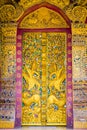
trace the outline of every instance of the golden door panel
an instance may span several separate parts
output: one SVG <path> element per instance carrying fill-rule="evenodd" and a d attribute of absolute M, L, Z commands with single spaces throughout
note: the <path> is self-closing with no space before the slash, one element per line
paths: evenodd
<path fill-rule="evenodd" d="M 65 69 L 66 63 L 65 65 L 66 57 L 66 45 L 65 47 L 66 39 L 66 34 L 64 33 L 48 33 L 47 36 L 47 45 L 48 47 L 47 54 L 48 52 L 47 56 L 48 54 L 47 63 L 47 72 L 48 82 L 47 80 L 48 86 L 48 90 L 49 94 L 48 92 L 47 105 L 47 124 L 52 125 L 66 125 L 66 92 L 65 94 L 66 86 L 65 88 L 66 84 L 66 67 Z"/>
<path fill-rule="evenodd" d="M 41 99 L 40 101 L 41 95 L 41 89 L 42 91 L 41 85 L 42 69 L 42 51 L 41 42 L 40 33 L 24 33 L 23 38 L 23 48 L 22 52 L 23 60 L 23 66 L 22 73 L 23 81 L 22 98 L 22 124 L 25 125 L 40 125 L 41 123 Z"/>
<path fill-rule="evenodd" d="M 22 99 L 22 125 L 66 125 L 66 77 L 66 67 L 65 69 L 66 63 L 66 45 L 65 47 L 66 41 L 66 33 L 53 32 L 51 33 L 42 33 L 38 32 L 34 33 L 26 32 L 24 33 L 23 34 L 23 47 L 22 51 L 23 61 L 22 76 L 23 80 Z"/>

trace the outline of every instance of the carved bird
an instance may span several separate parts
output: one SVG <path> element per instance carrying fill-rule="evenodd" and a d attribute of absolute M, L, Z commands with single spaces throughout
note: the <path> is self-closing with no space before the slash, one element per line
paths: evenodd
<path fill-rule="evenodd" d="M 59 71 L 53 72 L 50 77 L 53 77 L 51 76 L 55 75 L 55 79 L 54 77 L 53 81 L 51 81 L 51 83 L 49 85 L 50 90 L 53 86 L 59 91 L 63 91 L 61 89 L 61 85 L 64 80 L 65 80 L 66 76 L 63 66 Z"/>
<path fill-rule="evenodd" d="M 22 72 L 22 75 L 26 81 L 26 82 L 28 85 L 28 90 L 29 90 L 35 86 L 37 86 L 39 89 L 40 85 L 36 78 L 38 78 L 39 74 L 35 71 L 33 71 L 34 64 L 32 68 L 33 69 L 30 69 L 26 66 L 24 66 L 24 68 Z"/>
<path fill-rule="evenodd" d="M 58 99 L 59 98 L 57 98 L 53 95 L 49 96 L 48 101 L 47 99 L 47 103 L 49 108 L 51 104 L 56 104 L 59 108 L 64 106 L 66 102 L 65 94 L 66 93 L 62 94 L 62 97 Z"/>
<path fill-rule="evenodd" d="M 22 101 L 25 105 L 30 106 L 33 102 L 34 104 L 34 102 L 39 104 L 40 106 L 40 96 L 36 94 L 29 98 L 28 95 L 29 95 L 28 92 L 24 92 L 22 95 Z"/>

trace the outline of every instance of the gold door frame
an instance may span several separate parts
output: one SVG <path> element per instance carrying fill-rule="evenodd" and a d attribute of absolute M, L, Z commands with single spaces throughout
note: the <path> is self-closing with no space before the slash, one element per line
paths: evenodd
<path fill-rule="evenodd" d="M 67 55 L 67 70 L 66 68 L 67 72 L 67 100 L 68 98 L 67 103 L 67 126 L 69 127 L 73 127 L 73 113 L 72 109 L 73 111 L 72 102 L 72 61 L 71 56 L 72 58 L 71 49 L 72 49 L 71 44 L 71 34 L 70 23 L 69 19 L 65 15 L 60 9 L 54 6 L 47 3 L 41 3 L 43 4 L 36 5 L 32 8 L 31 8 L 26 12 L 25 13 L 20 19 L 19 21 L 19 25 L 17 26 L 19 26 L 17 34 L 17 76 L 16 80 L 18 84 L 16 87 L 17 91 L 18 89 L 19 86 L 19 91 L 22 90 L 22 86 L 21 86 L 22 81 L 22 77 L 18 78 L 18 74 L 22 74 L 22 71 L 19 72 L 18 68 L 20 68 L 22 64 L 22 53 L 21 55 L 22 49 L 22 36 L 23 32 L 50 32 L 48 31 L 53 32 L 65 32 L 67 35 L 67 41 L 66 46 L 67 52 L 66 57 Z M 41 24 L 41 28 L 36 26 L 36 30 L 34 26 L 34 30 L 30 24 L 27 24 L 30 26 L 25 26 L 26 24 L 26 20 L 29 18 L 25 16 L 29 15 L 27 14 L 32 14 L 32 12 L 38 10 L 36 9 L 44 8 L 44 7 L 49 10 L 49 9 L 54 11 L 53 12 L 56 12 L 56 14 L 59 14 L 57 18 L 60 17 L 60 18 L 63 22 L 63 24 L 65 20 L 66 24 L 64 24 L 63 29 L 59 21 L 58 25 L 57 23 L 56 25 L 55 22 L 53 23 L 55 24 L 54 29 L 52 25 L 51 24 L 52 28 L 49 26 L 48 28 L 45 23 L 43 27 Z M 18 124 L 21 124 L 21 116 L 19 119 L 18 116 L 19 115 L 21 114 L 21 110 L 20 109 L 19 113 L 20 114 L 16 113 L 16 126 L 18 125 L 17 121 L 19 120 L 20 123 Z M 16 100 L 17 107 L 16 110 L 18 113 L 18 105 L 21 106 L 21 102 L 20 101 Z M 18 100 L 18 98 L 20 97 L 21 99 L 21 92 L 19 95 L 18 91 L 16 95 Z M 32 18 L 32 15 L 29 17 Z M 45 30 L 44 27 L 44 26 L 46 26 Z M 28 28 L 30 27 L 30 29 L 26 29 Z M 51 20 L 54 21 L 55 21 L 56 20 Z M 59 28 L 56 27 L 58 26 Z M 20 55 L 19 53 L 20 50 Z M 52 12 L 50 13 L 52 14 Z M 34 14 L 33 16 L 35 16 Z M 42 24 L 42 21 L 41 22 Z"/>

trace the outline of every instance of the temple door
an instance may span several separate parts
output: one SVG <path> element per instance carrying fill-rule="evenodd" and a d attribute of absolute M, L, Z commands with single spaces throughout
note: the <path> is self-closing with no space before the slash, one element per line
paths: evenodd
<path fill-rule="evenodd" d="M 72 89 L 72 82 L 71 84 L 72 79 L 71 72 L 72 74 L 71 67 L 71 35 L 70 24 L 68 18 L 67 18 L 64 13 L 64 17 L 63 19 L 63 14 L 60 9 L 47 3 L 42 3 L 42 4 L 34 6 L 35 7 L 29 9 L 23 16 L 19 21 L 17 39 L 17 68 L 22 65 L 22 71 L 20 71 L 22 78 L 18 79 L 17 77 L 16 81 L 20 83 L 18 87 L 22 90 L 22 125 L 67 125 L 67 120 L 69 120 L 69 125 L 72 125 L 72 118 L 70 115 L 70 113 L 72 117 L 72 108 L 70 106 L 68 110 L 69 114 L 66 114 L 66 97 L 67 91 L 65 91 L 71 87 Z M 72 97 L 71 92 L 68 96 L 70 97 L 70 105 L 72 105 L 71 100 L 72 100 L 71 95 Z M 21 102 L 17 100 L 17 104 L 21 104 Z M 21 60 L 19 61 L 20 57 L 22 59 L 22 63 L 21 65 Z M 67 74 L 69 74 L 69 77 L 67 77 Z M 22 85 L 21 87 L 21 83 L 22 81 Z M 43 12 L 44 9 L 44 14 Z"/>
<path fill-rule="evenodd" d="M 23 33 L 22 44 L 22 64 L 23 62 L 22 69 L 23 84 L 22 91 L 22 123 L 25 125 L 52 125 L 66 125 L 66 33 L 54 32 L 47 32 L 49 33 L 43 32 L 32 32 L 34 33 L 29 32 L 25 32 Z"/>

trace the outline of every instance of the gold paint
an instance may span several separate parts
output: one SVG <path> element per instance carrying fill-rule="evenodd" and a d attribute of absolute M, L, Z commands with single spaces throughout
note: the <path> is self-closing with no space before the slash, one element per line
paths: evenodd
<path fill-rule="evenodd" d="M 87 128 L 87 122 L 81 122 L 74 120 L 74 128 L 77 128 L 75 129 L 79 128 L 82 129 L 80 128 L 84 129 L 82 128 Z"/>
<path fill-rule="evenodd" d="M 1 57 L 1 61 L 2 65 L 1 63 L 2 69 L 3 70 L 5 71 L 2 71 L 2 78 L 6 77 L 4 76 L 8 77 L 12 75 L 13 73 L 11 69 L 9 73 L 8 70 L 8 66 L 14 66 L 16 59 L 15 61 L 16 50 L 16 46 L 13 44 L 3 44 L 1 47 L 2 52 Z M 8 61 L 11 59 L 11 62 Z M 14 70 L 15 72 L 15 67 Z M 13 60 L 14 58 L 14 62 Z M 2 54 L 3 54 L 3 55 L 2 56 Z"/>
<path fill-rule="evenodd" d="M 79 6 L 74 6 L 74 4 L 70 4 L 70 1 L 66 0 L 67 1 L 61 0 L 45 0 L 52 4 L 57 6 L 63 10 L 70 19 L 73 22 L 77 21 L 83 23 L 85 22 L 87 14 L 86 6 L 85 5 L 87 2 L 83 0 L 81 0 L 77 1 L 77 5 L 81 5 Z M 20 16 L 21 16 L 21 12 L 19 7 L 19 12 L 17 7 L 15 11 L 15 8 L 12 4 L 8 5 L 7 4 L 0 8 L 0 17 L 1 21 L 5 21 L 6 22 L 10 21 L 15 21 L 21 17 L 16 16 L 18 12 Z M 7 43 L 13 42 L 14 44 L 17 42 L 14 42 L 16 38 L 16 35 L 14 35 L 16 32 L 16 28 L 17 24 L 13 29 L 4 23 L 3 25 L 5 25 L 2 29 L 3 38 L 2 39 L 3 43 L 9 44 Z M 87 29 L 86 24 L 82 24 L 81 23 L 79 27 L 78 25 L 80 24 L 76 24 L 75 22 L 74 26 L 72 26 L 73 35 L 75 35 L 80 34 L 81 36 L 87 33 Z M 28 4 L 26 4 L 25 0 L 21 0 L 19 4 L 19 5 L 23 7 L 24 11 L 33 5 L 34 5 L 38 3 L 42 2 L 42 0 L 34 1 L 36 0 L 28 1 L 27 0 Z M 75 52 L 77 56 L 78 55 L 76 51 L 81 51 L 82 53 L 86 51 L 86 48 L 81 46 L 73 46 L 73 55 Z M 6 69 L 7 68 L 7 64 L 6 63 L 7 57 L 2 56 L 5 57 L 0 59 L 1 60 L 2 60 L 6 66 L 4 67 L 3 68 L 5 75 L 3 75 L 4 77 L 9 75 Z M 58 116 L 60 115 L 61 111 L 59 113 L 55 112 L 55 113 L 51 115 L 52 110 L 53 111 L 52 107 L 49 113 L 48 113 L 50 120 L 54 121 L 56 115 L 58 114 Z M 74 120 L 74 123 L 75 127 L 81 127 L 79 128 L 86 127 L 87 127 L 87 123 L 80 123 Z M 12 122 L 8 124 L 6 123 L 8 122 L 0 122 L 0 127 L 3 128 L 8 127 L 12 127 L 13 123 Z M 10 44 L 8 45 L 2 45 L 3 49 L 3 54 L 5 54 L 7 55 L 6 51 L 10 52 L 9 51 Z M 36 20 L 30 19 L 30 21 L 32 24 L 36 24 L 37 20 L 41 20 L 40 19 L 45 17 L 46 15 L 46 13 L 45 12 L 45 16 L 41 17 L 42 14 L 39 15 L 40 18 Z M 51 70 L 52 74 L 54 71 L 54 69 L 56 73 L 53 73 L 57 75 L 57 71 L 59 71 L 59 69 L 57 70 L 55 66 L 55 65 L 52 64 Z M 11 49 L 13 50 L 12 55 L 16 54 L 15 53 L 16 47 L 12 47 L 15 46 L 11 44 L 12 48 Z M 76 73 L 76 72 L 74 69 L 73 75 L 74 78 L 79 76 L 79 74 L 80 73 Z M 45 79 L 43 82 L 43 92 L 46 92 L 45 83 Z M 43 48 L 42 53 L 46 53 L 46 46 L 44 47 L 43 45 Z M 18 88 L 21 84 L 21 81 L 17 82 Z M 46 107 L 42 108 L 42 112 L 44 111 L 46 115 L 46 112 L 45 108 Z M 47 13 L 47 15 L 46 19 L 49 20 L 49 13 Z M 56 22 L 56 20 L 52 19 L 52 23 L 55 24 Z M 29 107 L 26 107 L 26 109 L 24 109 L 25 113 L 28 113 L 25 110 L 29 109 Z M 7 39 L 4 37 L 11 37 L 9 36 L 13 36 L 13 38 L 7 38 Z M 18 47 L 21 47 L 21 43 L 18 43 Z M 19 34 L 18 39 L 21 40 L 21 35 L 20 36 Z M 46 66 L 47 65 L 43 62 L 43 63 L 45 66 L 42 67 L 45 68 Z M 71 50 L 70 51 L 69 49 L 68 54 L 71 54 Z M 21 68 L 20 66 L 16 69 L 20 70 Z M 32 121 L 36 121 L 37 122 L 37 117 L 36 120 L 34 120 L 31 118 Z M 49 123 L 47 124 L 50 125 L 55 125 L 51 123 Z M 68 43 L 68 46 L 71 46 L 71 43 Z M 13 26 L 12 22 L 9 24 L 12 26 Z M 43 69 L 44 75 L 46 75 L 46 74 Z M 68 79 L 69 78 L 72 76 L 68 75 Z M 44 96 L 43 100 L 45 100 L 46 97 Z M 71 61 L 71 59 L 67 59 L 69 60 L 70 63 Z M 45 59 L 45 56 L 43 59 L 44 62 Z M 56 55 L 56 51 L 57 52 L 55 48 L 55 53 Z M 39 62 L 39 60 L 37 64 L 41 63 Z M 43 119 L 42 121 L 44 122 L 45 120 Z M 37 125 L 41 123 L 39 123 L 35 124 Z M 62 21 L 61 19 L 61 23 L 62 25 Z M 51 23 L 49 26 L 51 27 Z M 46 34 L 44 37 L 46 38 Z M 26 58 L 26 62 L 27 64 L 27 60 Z M 31 53 L 33 50 L 32 48 Z M 51 62 L 53 60 L 52 58 Z M 62 61 L 62 60 L 63 59 L 59 60 Z M 83 82 L 87 83 L 84 81 L 83 81 Z M 68 84 L 71 85 L 71 83 Z M 55 93 L 55 92 L 56 91 L 52 92 Z M 54 118 L 51 117 L 54 116 Z M 24 120 L 25 122 L 27 121 L 25 120 Z M 74 27 L 76 26 L 77 28 Z M 43 44 L 44 46 L 44 41 Z M 56 59 L 55 62 L 56 64 Z M 77 74 L 78 74 L 78 75 L 74 75 Z M 39 78 L 38 76 L 37 79 Z M 84 83 L 79 83 L 82 84 Z M 56 98 L 55 101 L 56 103 Z M 39 117 L 40 119 L 40 114 Z M 15 17 L 14 15 L 15 13 Z M 1 68 L 1 64 L 0 66 Z M 74 68 L 74 64 L 73 67 Z M 44 25 L 43 26 L 44 28 Z M 34 59 L 33 60 L 34 62 Z M 54 100 L 54 97 L 53 98 Z M 61 115 L 62 117 L 62 114 Z"/>
<path fill-rule="evenodd" d="M 1 40 L 0 53 L 1 53 L 0 56 L 0 60 L 1 76 L 0 78 L 2 79 L 1 82 L 1 86 L 3 90 L 7 89 L 7 92 L 5 93 L 9 93 L 10 90 L 11 92 L 13 88 L 14 90 L 13 96 L 15 92 L 15 84 L 16 84 L 15 80 L 13 85 L 12 81 L 13 83 L 13 76 L 15 79 L 16 67 L 16 44 L 15 46 L 16 41 L 15 36 L 16 38 L 16 24 L 12 23 L 14 24 L 7 22 L 9 23 L 1 23 L 1 29 L 0 31 L 2 32 L 2 36 L 0 40 Z M 2 119 L 0 117 L 0 128 L 14 128 L 15 119 L 14 114 L 15 116 L 15 98 L 13 98 L 13 102 L 12 103 L 14 106 L 13 105 L 14 109 L 13 107 L 12 114 L 11 112 L 10 114 L 11 110 L 6 110 L 6 114 L 3 108 L 2 112 L 3 116 L 10 116 L 13 118 L 10 120 L 8 122 L 6 118 Z M 7 95 L 5 99 L 6 99 L 7 101 L 8 97 Z M 4 107 L 4 102 L 3 105 Z M 2 96 L 3 98 L 3 95 Z M 12 105 L 11 106 L 12 108 Z"/>
<path fill-rule="evenodd" d="M 36 0 L 38 1 L 34 0 L 30 1 L 25 0 L 21 0 L 19 3 L 20 6 L 24 6 L 23 7 L 25 10 L 31 6 L 37 4 L 38 3 L 45 2 L 45 1 L 49 3 L 50 1 L 50 3 L 58 6 L 62 8 L 63 8 L 69 4 L 69 0 L 63 0 L 65 1 L 59 0 L 49 0 L 51 1 L 47 0 Z"/>
<path fill-rule="evenodd" d="M 82 23 L 78 23 L 77 25 L 77 23 L 73 23 L 72 26 L 72 34 L 75 35 L 79 35 L 83 36 L 84 40 L 85 38 L 85 34 L 87 34 L 87 24 Z"/>
<path fill-rule="evenodd" d="M 66 57 L 65 56 L 65 52 L 66 34 L 64 33 L 55 33 L 57 32 L 51 33 L 39 33 L 41 32 L 33 33 L 25 32 L 23 36 L 23 66 L 22 75 L 25 80 L 25 81 L 23 84 L 22 103 L 23 101 L 24 106 L 22 108 L 22 125 L 37 125 L 35 124 L 44 125 L 51 125 L 56 123 L 58 125 L 66 125 L 66 110 L 64 106 L 66 102 L 65 86 L 63 84 L 64 80 L 66 79 L 65 68 L 64 62 Z M 61 56 L 58 57 L 58 60 L 57 58 L 57 54 L 60 54 L 60 50 L 62 51 Z M 32 103 L 38 104 L 32 109 Z M 40 96 L 39 89 L 42 89 L 42 93 Z M 57 92 L 61 93 L 60 94 L 60 99 L 57 95 Z M 48 94 L 48 90 L 50 90 L 50 93 L 48 97 Z M 54 108 L 54 103 L 58 109 Z M 34 86 L 36 86 L 36 90 L 34 90 Z M 61 43 L 60 38 L 61 36 L 62 41 Z M 58 50 L 59 46 L 60 48 L 59 53 Z M 38 50 L 40 51 L 38 56 Z M 39 75 L 41 71 L 41 76 L 39 76 Z M 52 90 L 52 87 L 54 87 L 54 90 Z M 27 60 L 27 56 L 28 54 L 28 58 Z M 55 54 L 54 55 L 54 56 L 51 55 Z M 32 95 L 29 94 L 31 93 Z M 36 46 L 37 44 L 37 48 Z M 38 58 L 38 62 L 37 60 Z"/>
<path fill-rule="evenodd" d="M 23 48 L 22 52 L 23 56 L 23 63 L 22 76 L 25 82 L 23 82 L 23 86 L 22 101 L 24 105 L 22 108 L 22 125 L 40 125 L 41 123 L 41 102 L 40 91 L 38 91 L 42 88 L 39 86 L 42 86 L 41 79 L 41 55 L 40 57 L 41 53 L 41 49 L 42 51 L 41 46 L 40 39 L 39 35 L 36 35 L 39 33 L 32 34 L 34 33 L 24 33 L 23 38 Z M 26 39 L 26 44 L 25 42 Z"/>
<path fill-rule="evenodd" d="M 66 34 L 62 33 L 48 33 L 48 38 L 49 36 L 47 44 L 48 44 L 48 72 L 49 72 L 48 75 L 49 79 L 48 80 L 48 84 L 50 91 L 49 98 L 48 96 L 47 103 L 47 125 L 54 125 L 52 124 L 61 125 L 59 124 L 64 125 L 66 125 L 66 114 L 64 106 L 66 102 L 66 97 L 65 93 L 62 93 L 61 94 L 62 90 L 60 86 L 62 85 L 62 83 L 66 78 L 66 76 L 64 72 L 65 72 L 65 68 L 64 61 L 66 57 L 65 58 L 65 53 L 64 54 L 62 53 L 61 54 L 58 58 L 56 56 L 61 53 L 60 52 L 65 52 L 65 47 L 66 49 L 65 45 L 66 39 Z M 57 92 L 60 92 L 60 99 L 58 97 Z M 54 104 L 57 107 L 59 108 L 54 108 L 53 105 Z M 62 39 L 62 44 L 60 40 L 60 39 Z M 57 48 L 60 48 L 58 51 Z M 63 85 L 64 89 L 66 88 Z M 65 90 L 63 91 L 65 92 Z M 63 118 L 62 116 L 63 114 Z"/>
<path fill-rule="evenodd" d="M 73 17 L 73 21 L 81 21 L 79 22 L 84 23 L 86 19 L 87 13 L 87 11 L 85 7 L 79 6 L 77 6 L 73 8 L 72 13 Z"/>
<path fill-rule="evenodd" d="M 14 122 L 12 121 L 0 121 L 0 128 L 2 129 L 9 128 L 7 129 L 11 128 L 14 128 Z"/>
<path fill-rule="evenodd" d="M 66 22 L 63 18 L 62 16 L 61 18 L 61 15 L 57 13 L 56 12 L 49 9 L 45 7 L 40 7 L 42 8 L 35 10 L 37 11 L 33 11 L 33 13 L 28 14 L 30 15 L 25 16 L 23 20 L 21 22 L 19 26 L 22 28 L 68 28 L 69 27 Z M 44 9 L 44 14 L 43 12 Z"/>
<path fill-rule="evenodd" d="M 9 4 L 7 5 L 3 5 L 0 9 L 0 15 L 1 21 L 5 21 L 3 22 L 8 21 L 12 21 L 14 17 L 15 13 L 15 7 L 13 5 Z"/>
<path fill-rule="evenodd" d="M 73 1 L 71 4 L 70 0 L 49 0 L 51 1 L 47 0 L 36 0 L 38 1 L 34 0 L 30 1 L 26 0 L 20 0 L 20 2 L 18 3 L 15 2 L 15 0 L 12 0 L 12 4 L 2 2 L 4 3 L 0 5 L 3 5 L 0 8 L 0 18 L 2 22 L 13 21 L 18 22 L 16 21 L 20 19 L 20 18 L 27 9 L 35 5 L 39 4 L 43 2 L 47 2 L 58 7 L 64 11 L 64 12 L 69 18 L 73 23 L 77 21 L 80 23 L 85 23 L 85 22 L 87 15 L 86 2 L 87 4 L 86 0 L 84 1 L 85 0 Z M 29 20 L 30 23 L 34 23 L 34 24 L 36 23 L 38 19 L 32 19 L 34 18 L 30 19 Z M 55 20 L 51 20 L 55 23 L 57 21 Z"/>

